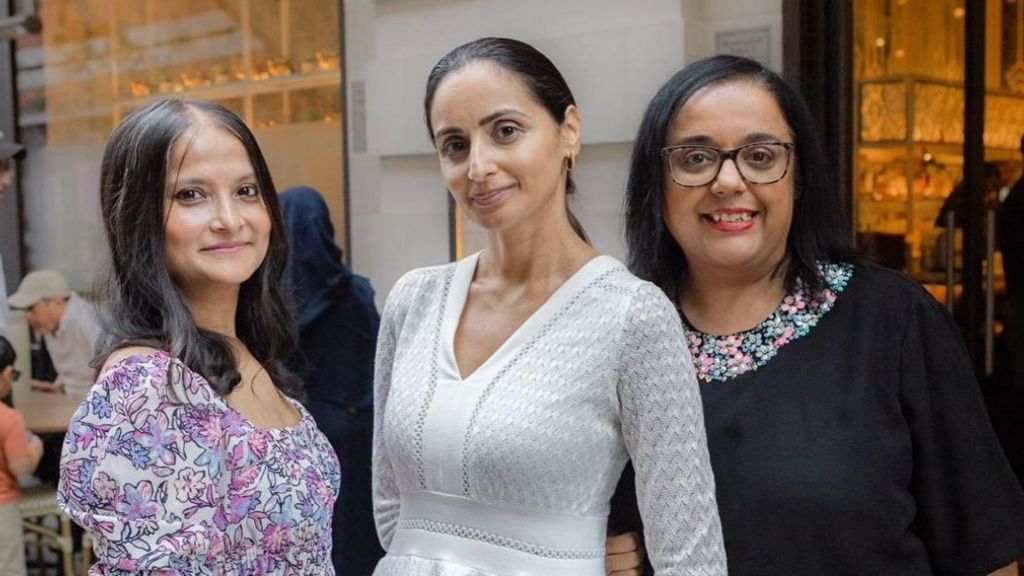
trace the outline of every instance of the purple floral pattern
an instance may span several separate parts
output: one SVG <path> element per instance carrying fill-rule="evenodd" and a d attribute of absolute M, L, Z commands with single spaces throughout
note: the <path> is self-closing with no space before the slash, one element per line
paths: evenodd
<path fill-rule="evenodd" d="M 90 575 L 124 576 L 141 572 L 159 576 L 244 575 L 331 576 L 331 513 L 341 480 L 336 454 L 304 408 L 293 402 L 303 418 L 295 426 L 277 429 L 256 428 L 214 393 L 206 381 L 163 351 L 149 356 L 130 356 L 106 371 L 73 417 L 65 442 L 58 499 L 63 511 L 92 534 L 98 563 L 90 570 Z"/>
<path fill-rule="evenodd" d="M 750 330 L 734 334 L 722 335 L 713 335 L 700 332 L 684 321 L 689 349 L 693 357 L 700 381 L 727 380 L 759 368 L 775 357 L 781 347 L 807 334 L 834 305 L 840 293 L 844 290 L 853 274 L 853 267 L 846 264 L 824 264 L 819 267 L 827 286 L 816 292 L 810 294 L 800 286 L 785 297 L 773 314 L 758 326 Z"/>

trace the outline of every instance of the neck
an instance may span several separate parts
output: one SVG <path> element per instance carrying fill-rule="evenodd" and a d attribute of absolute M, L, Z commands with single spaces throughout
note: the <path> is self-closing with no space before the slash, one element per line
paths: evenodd
<path fill-rule="evenodd" d="M 718 335 L 730 334 L 752 329 L 765 320 L 778 306 L 786 294 L 785 283 L 785 265 L 776 273 L 773 268 L 764 270 L 725 271 L 711 267 L 703 270 L 698 267 L 691 267 L 688 279 L 683 288 L 680 305 L 691 324 L 700 331 Z"/>
<path fill-rule="evenodd" d="M 239 287 L 217 288 L 205 285 L 202 289 L 194 290 L 195 294 L 186 294 L 186 302 L 198 327 L 205 330 L 213 332 L 232 338 L 236 338 L 236 315 L 238 303 Z"/>
<path fill-rule="evenodd" d="M 489 232 L 486 251 L 481 255 L 476 278 L 487 280 L 491 279 L 513 284 L 530 284 L 550 280 L 559 284 L 597 254 L 596 250 L 576 234 L 563 211 L 547 210 L 545 214 L 531 219 L 526 223 L 513 229 Z"/>

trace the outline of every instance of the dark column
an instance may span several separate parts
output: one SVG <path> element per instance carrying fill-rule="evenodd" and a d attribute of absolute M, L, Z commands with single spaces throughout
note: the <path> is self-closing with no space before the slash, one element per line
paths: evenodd
<path fill-rule="evenodd" d="M 853 117 L 852 32 L 853 10 L 851 1 L 825 2 L 814 0 L 783 0 L 783 73 L 787 80 L 799 89 L 809 106 L 822 139 L 826 154 L 833 166 L 833 177 L 848 213 L 852 209 L 853 193 Z"/>
<path fill-rule="evenodd" d="M 986 3 L 982 1 L 966 2 L 965 33 L 965 96 L 964 119 L 964 186 L 968 199 L 967 212 L 964 224 L 964 254 L 963 277 L 964 291 L 962 317 L 965 323 L 965 336 L 968 348 L 979 372 L 983 365 L 984 341 L 982 327 L 984 298 L 981 269 L 983 256 L 984 186 L 984 147 L 983 138 L 984 128 Z"/>

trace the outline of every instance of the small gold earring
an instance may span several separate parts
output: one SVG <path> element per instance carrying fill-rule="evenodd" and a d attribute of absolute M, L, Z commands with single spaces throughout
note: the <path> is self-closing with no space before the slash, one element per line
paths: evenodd
<path fill-rule="evenodd" d="M 567 169 L 569 172 L 573 171 L 573 170 L 575 166 L 575 154 L 570 154 L 567 159 Z"/>

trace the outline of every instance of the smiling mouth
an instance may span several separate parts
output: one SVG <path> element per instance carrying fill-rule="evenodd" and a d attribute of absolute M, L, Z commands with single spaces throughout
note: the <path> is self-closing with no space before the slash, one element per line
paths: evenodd
<path fill-rule="evenodd" d="M 222 253 L 239 251 L 249 246 L 249 243 L 243 242 L 238 243 L 224 244 L 221 245 L 213 246 L 202 249 L 201 251 L 205 252 Z"/>
<path fill-rule="evenodd" d="M 739 212 L 735 213 L 714 213 L 707 216 L 714 222 L 737 223 L 749 222 L 754 217 L 755 213 L 749 212 Z"/>
<path fill-rule="evenodd" d="M 471 202 L 475 204 L 486 205 L 492 203 L 501 197 L 506 192 L 510 190 L 513 187 L 510 185 L 473 196 L 470 198 Z"/>

